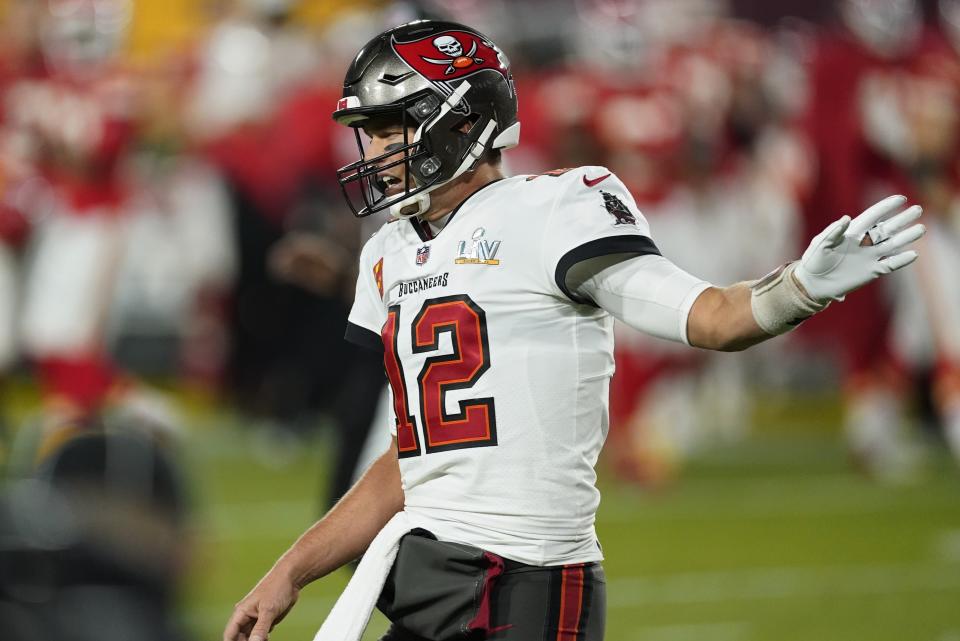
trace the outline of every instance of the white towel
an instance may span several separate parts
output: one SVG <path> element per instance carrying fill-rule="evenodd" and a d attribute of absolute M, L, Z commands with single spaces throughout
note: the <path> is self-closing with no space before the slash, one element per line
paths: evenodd
<path fill-rule="evenodd" d="M 380 531 L 369 546 L 353 576 L 315 636 L 314 641 L 359 641 L 367 626 L 386 579 L 397 555 L 400 539 L 414 527 L 406 513 L 401 510 Z"/>

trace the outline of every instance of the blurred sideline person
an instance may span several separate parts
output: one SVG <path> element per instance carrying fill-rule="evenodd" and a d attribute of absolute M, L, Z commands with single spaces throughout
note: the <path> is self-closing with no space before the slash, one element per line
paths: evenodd
<path fill-rule="evenodd" d="M 17 211 L 28 224 L 21 233 L 25 247 L 20 307 L 17 311 L 17 345 L 35 367 L 44 397 L 43 422 L 52 435 L 64 423 L 81 422 L 109 405 L 134 399 L 138 388 L 126 379 L 109 354 L 107 335 L 126 235 L 129 195 L 121 170 L 137 131 L 138 104 L 132 75 L 117 58 L 130 20 L 131 5 L 124 0 L 80 1 L 47 0 L 41 3 L 17 5 L 17 11 L 26 11 L 23 26 L 34 31 L 33 51 L 6 88 L 2 118 L 5 165 L 15 167 L 5 191 L 5 205 Z"/>
<path fill-rule="evenodd" d="M 839 356 L 845 407 L 844 427 L 853 459 L 866 473 L 881 480 L 902 481 L 913 478 L 920 454 L 904 429 L 907 398 L 925 370 L 932 370 L 937 381 L 954 380 L 949 333 L 937 327 L 950 327 L 953 291 L 934 291 L 950 282 L 926 277 L 935 268 L 952 273 L 944 257 L 954 241 L 941 242 L 956 235 L 938 222 L 957 185 L 948 174 L 958 148 L 950 113 L 950 95 L 958 89 L 955 55 L 947 55 L 941 34 L 923 25 L 921 6 L 914 0 L 846 0 L 838 5 L 841 25 L 819 37 L 810 67 L 810 97 L 808 132 L 819 165 L 812 192 L 806 203 L 808 233 L 826 223 L 825 211 L 856 211 L 880 194 L 898 190 L 931 205 L 931 235 L 923 263 L 939 263 L 938 267 L 920 265 L 886 290 L 874 284 L 804 327 L 800 335 L 832 347 Z M 954 398 L 954 384 L 939 384 L 941 398 Z M 954 400 L 939 402 L 944 418 L 953 415 Z"/>
<path fill-rule="evenodd" d="M 124 37 L 131 6 L 123 1 L 66 3 L 52 0 L 41 5 L 40 33 L 45 63 L 40 76 L 24 79 L 9 91 L 9 123 L 23 132 L 37 177 L 47 185 L 46 212 L 34 212 L 28 267 L 25 276 L 21 332 L 25 352 L 36 364 L 47 400 L 47 413 L 71 417 L 95 412 L 106 399 L 117 380 L 118 371 L 107 354 L 103 338 L 123 239 L 125 193 L 119 174 L 120 162 L 135 132 L 135 108 L 131 78 L 118 66 L 116 55 Z"/>
<path fill-rule="evenodd" d="M 0 553 L 0 612 L 3 618 L 4 639 L 11 641 L 182 641 L 187 639 L 174 615 L 176 597 L 190 557 L 186 487 L 170 451 L 125 424 L 120 432 L 91 429 L 61 445 L 30 477 L 9 484 L 0 498 L 0 534 L 5 542 Z"/>
<path fill-rule="evenodd" d="M 500 152 L 519 142 L 516 97 L 507 58 L 487 37 L 455 23 L 418 21 L 389 30 L 365 45 L 348 69 L 334 119 L 355 129 L 362 159 L 338 172 L 355 214 L 362 216 L 389 209 L 393 217 L 364 247 L 347 339 L 381 351 L 393 395 L 394 443 L 326 517 L 309 529 L 236 607 L 223 632 L 224 641 L 263 641 L 294 604 L 302 587 L 365 553 L 356 574 L 316 636 L 317 641 L 357 641 L 362 635 L 375 601 L 393 623 L 384 640 L 444 639 L 466 632 L 507 641 L 551 636 L 603 639 L 605 602 L 602 554 L 593 524 L 599 500 L 594 467 L 606 433 L 609 380 L 613 369 L 613 318 L 661 338 L 714 350 L 740 350 L 785 332 L 853 290 L 918 258 L 909 246 L 921 236 L 920 209 L 898 196 L 884 199 L 854 219 L 843 215 L 815 237 L 801 258 L 756 281 L 718 288 L 679 269 L 658 252 L 645 220 L 622 182 L 604 167 L 588 167 L 506 178 L 500 168 Z"/>
<path fill-rule="evenodd" d="M 599 94 L 582 113 L 583 124 L 600 145 L 604 163 L 620 177 L 647 216 L 660 248 L 677 266 L 715 282 L 736 282 L 750 277 L 796 250 L 798 202 L 804 180 L 793 171 L 794 157 L 806 160 L 801 139 L 791 130 L 791 107 L 770 79 L 782 73 L 782 54 L 772 39 L 756 27 L 715 14 L 717 7 L 702 7 L 708 15 L 692 13 L 684 38 L 649 48 L 640 59 L 625 66 L 634 73 L 625 82 L 623 73 L 592 80 Z M 618 323 L 615 354 L 617 371 L 611 382 L 610 446 L 604 451 L 621 479 L 654 486 L 672 479 L 688 453 L 711 439 L 740 437 L 749 423 L 749 400 L 745 387 L 748 369 L 744 358 L 688 350 L 678 344 L 656 341 Z M 750 228 L 767 241 L 760 245 L 741 232 Z"/>
<path fill-rule="evenodd" d="M 337 396 L 332 405 L 332 417 L 338 443 L 333 456 L 333 472 L 324 491 L 323 512 L 329 510 L 345 495 L 365 466 L 364 448 L 370 437 L 386 383 L 381 358 L 369 350 L 350 345 L 336 367 L 339 379 Z M 353 270 L 342 262 L 345 253 L 341 246 L 318 234 L 300 232 L 290 234 L 275 245 L 270 256 L 270 270 L 281 280 L 293 283 L 320 297 L 335 298 L 340 297 L 339 284 L 343 279 L 344 272 Z"/>
<path fill-rule="evenodd" d="M 237 277 L 226 306 L 230 332 L 230 349 L 226 385 L 235 404 L 257 423 L 255 451 L 269 464 L 283 464 L 299 453 L 302 435 L 313 423 L 313 412 L 336 413 L 345 374 L 336 364 L 353 362 L 354 349 L 339 339 L 348 312 L 359 242 L 355 224 L 329 213 L 342 207 L 334 176 L 337 141 L 334 123 L 315 118 L 317 110 L 326 110 L 337 95 L 318 45 L 293 22 L 295 0 L 243 0 L 226 4 L 195 55 L 197 71 L 186 99 L 186 124 L 201 152 L 225 177 L 232 208 Z M 303 269 L 306 262 L 294 254 L 317 245 L 308 239 L 322 239 L 324 268 L 304 275 L 313 281 L 308 291 L 291 281 L 288 268 Z"/>
<path fill-rule="evenodd" d="M 874 89 L 883 94 L 885 109 L 867 119 L 866 134 L 872 145 L 893 164 L 907 190 L 927 205 L 928 234 L 923 242 L 923 260 L 892 282 L 891 350 L 904 379 L 914 385 L 904 385 L 905 391 L 929 398 L 930 416 L 956 458 L 960 462 L 960 288 L 955 276 L 960 274 L 960 183 L 960 60 L 956 30 L 960 4 L 952 0 L 939 2 L 941 30 L 926 32 L 909 66 Z M 938 274 L 953 274 L 954 278 L 941 278 Z"/>

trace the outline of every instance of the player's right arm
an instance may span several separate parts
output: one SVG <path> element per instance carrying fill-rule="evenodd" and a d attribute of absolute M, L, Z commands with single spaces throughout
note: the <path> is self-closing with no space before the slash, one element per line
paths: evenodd
<path fill-rule="evenodd" d="M 300 591 L 305 585 L 330 573 L 361 555 L 384 525 L 405 505 L 394 441 L 391 448 L 376 460 L 362 477 L 328 514 L 306 531 L 279 559 L 271 569 L 236 606 L 223 632 L 223 641 L 265 641 L 271 629 L 283 619 L 296 602 Z"/>

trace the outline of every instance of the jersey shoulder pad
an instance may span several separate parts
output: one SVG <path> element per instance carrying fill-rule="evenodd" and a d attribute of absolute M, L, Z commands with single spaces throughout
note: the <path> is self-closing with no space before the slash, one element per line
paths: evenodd
<path fill-rule="evenodd" d="M 605 212 L 613 226 L 629 228 L 634 227 L 648 234 L 649 230 L 646 221 L 637 206 L 632 195 L 624 184 L 609 168 L 602 166 L 583 166 L 564 174 L 558 187 L 558 196 L 555 202 L 556 220 L 561 220 L 569 216 L 579 217 L 586 211 Z"/>

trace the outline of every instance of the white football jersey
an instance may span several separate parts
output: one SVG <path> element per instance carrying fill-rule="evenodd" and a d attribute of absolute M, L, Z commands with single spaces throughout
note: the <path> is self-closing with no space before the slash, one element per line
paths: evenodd
<path fill-rule="evenodd" d="M 576 264 L 598 256 L 659 254 L 645 221 L 622 182 L 604 167 L 585 167 L 537 176 L 516 176 L 489 184 L 462 202 L 435 237 L 417 219 L 387 223 L 363 248 L 355 302 L 347 329 L 347 339 L 383 351 L 392 394 L 406 512 L 441 539 L 470 544 L 527 564 L 548 565 L 596 561 L 602 558 L 593 525 L 600 498 L 594 468 L 608 428 L 608 384 L 614 370 L 612 316 L 568 289 L 565 274 Z"/>

